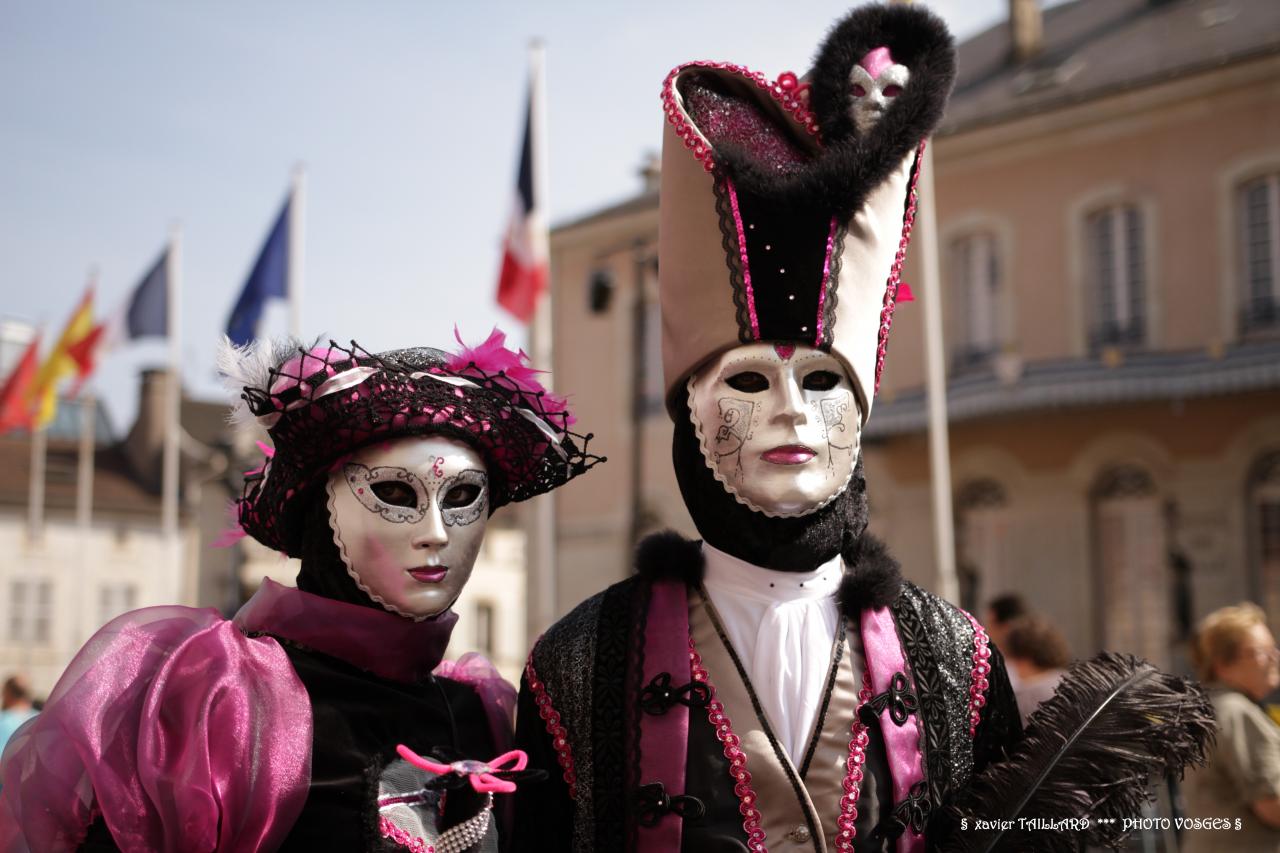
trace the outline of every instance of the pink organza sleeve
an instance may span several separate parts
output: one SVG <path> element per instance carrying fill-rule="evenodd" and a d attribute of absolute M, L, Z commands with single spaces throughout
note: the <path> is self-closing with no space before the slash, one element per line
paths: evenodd
<path fill-rule="evenodd" d="M 312 722 L 309 698 L 281 646 L 272 638 L 249 638 L 214 611 L 174 606 L 149 608 L 125 614 L 102 628 L 73 659 L 52 693 L 42 713 L 14 734 L 0 762 L 0 852 L 75 850 L 93 819 L 101 813 L 121 851 L 257 851 L 277 848 L 301 811 L 309 788 Z"/>
<path fill-rule="evenodd" d="M 481 698 L 496 748 L 495 755 L 511 749 L 514 743 L 514 721 L 517 697 L 517 690 L 505 680 L 490 661 L 484 656 L 475 652 L 468 652 L 455 661 L 442 661 L 432 674 L 470 685 Z"/>

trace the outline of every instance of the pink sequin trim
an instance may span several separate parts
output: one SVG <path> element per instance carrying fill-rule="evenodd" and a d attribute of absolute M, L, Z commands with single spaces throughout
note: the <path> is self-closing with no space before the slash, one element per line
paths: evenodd
<path fill-rule="evenodd" d="M 685 145 L 708 173 L 716 166 L 711 144 L 699 131 L 677 102 L 674 81 L 680 73 L 690 68 L 720 69 L 743 77 L 771 95 L 794 119 L 802 124 L 812 136 L 819 133 L 818 123 L 800 95 L 805 86 L 798 85 L 794 74 L 785 71 L 777 81 L 770 81 L 764 75 L 737 64 L 706 61 L 694 61 L 679 65 L 670 72 L 664 81 L 661 96 L 666 118 Z"/>
<path fill-rule="evenodd" d="M 733 218 L 735 223 L 740 260 L 746 292 L 748 312 L 750 319 L 753 340 L 760 340 L 760 335 L 745 239 L 745 233 L 739 207 L 735 186 L 731 179 L 726 179 L 725 184 L 728 189 Z"/>
<path fill-rule="evenodd" d="M 708 686 L 712 699 L 707 706 L 708 718 L 724 748 L 723 753 L 730 763 L 730 774 L 735 783 L 734 790 L 739 799 L 748 850 L 754 853 L 767 853 L 761 813 L 757 805 L 757 796 L 751 785 L 751 775 L 747 768 L 747 756 L 720 702 L 715 699 L 715 691 L 691 636 L 689 640 L 689 651 L 692 679 Z M 872 697 L 870 672 L 864 671 L 863 685 L 859 692 L 852 725 L 846 774 L 842 785 L 844 793 L 840 802 L 841 813 L 837 820 L 839 831 L 834 848 L 838 851 L 853 851 L 853 840 L 856 836 L 855 824 L 865 761 L 865 751 L 869 740 L 866 727 L 861 721 L 861 709 Z"/>
<path fill-rule="evenodd" d="M 987 701 L 986 695 L 989 685 L 988 676 L 991 670 L 989 661 L 991 653 L 989 646 L 989 639 L 985 630 L 971 614 L 962 610 L 974 628 L 974 651 L 972 656 L 973 664 L 969 693 L 969 702 L 970 736 L 975 738 L 981 717 L 981 711 Z"/>
<path fill-rule="evenodd" d="M 751 773 L 746 769 L 747 755 L 740 747 L 741 740 L 733 732 L 729 718 L 725 715 L 723 704 L 715 699 L 715 690 L 696 650 L 692 635 L 689 641 L 689 653 L 693 680 L 707 684 L 712 699 L 707 705 L 708 718 L 714 729 L 717 737 L 723 745 L 723 753 L 730 763 L 730 774 L 734 781 L 734 791 L 740 802 L 739 810 L 743 817 L 743 827 L 747 837 L 747 848 L 754 853 L 767 853 L 761 813 L 757 807 L 757 796 L 751 785 Z"/>
<path fill-rule="evenodd" d="M 561 724 L 560 714 L 554 709 L 544 683 L 538 678 L 531 657 L 526 666 L 526 677 L 529 685 L 534 694 L 539 713 L 545 724 L 546 730 L 552 739 L 552 743 L 557 755 L 557 760 L 561 767 L 563 778 L 568 787 L 570 799 L 576 799 L 576 774 L 567 737 L 567 731 Z"/>
<path fill-rule="evenodd" d="M 923 158 L 926 142 L 922 139 L 917 149 L 915 167 L 908 193 L 908 202 L 904 218 L 900 241 L 886 286 L 879 326 L 875 374 L 874 392 L 878 392 L 882 373 L 902 269 L 917 208 L 918 199 L 917 184 L 923 168 Z"/>
<path fill-rule="evenodd" d="M 817 310 L 816 331 L 814 342 L 815 347 L 821 347 L 824 328 L 824 312 L 825 296 L 830 276 L 831 259 L 835 243 L 838 221 L 835 217 L 832 217 L 827 238 L 822 280 L 819 293 L 819 298 Z"/>
<path fill-rule="evenodd" d="M 869 739 L 866 726 L 861 722 L 861 709 L 873 697 L 872 681 L 869 669 L 864 668 L 863 685 L 860 691 L 852 725 L 846 776 L 843 783 L 844 794 L 840 802 L 841 813 L 837 821 L 838 832 L 834 847 L 838 851 L 853 851 L 856 832 L 857 804 L 859 800 L 865 762 L 865 752 Z"/>
<path fill-rule="evenodd" d="M 388 817 L 380 816 L 379 827 L 382 837 L 389 839 L 415 853 L 435 853 L 434 846 L 412 835 L 392 822 Z"/>

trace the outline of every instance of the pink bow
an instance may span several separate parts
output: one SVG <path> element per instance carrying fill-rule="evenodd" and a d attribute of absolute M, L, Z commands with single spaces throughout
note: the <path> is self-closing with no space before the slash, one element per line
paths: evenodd
<path fill-rule="evenodd" d="M 437 763 L 418 755 L 402 743 L 396 750 L 403 759 L 421 769 L 440 775 L 451 773 L 468 777 L 473 789 L 480 793 L 513 793 L 517 787 L 515 783 L 497 778 L 493 773 L 502 772 L 517 772 L 525 769 L 528 759 L 527 753 L 519 749 L 508 751 L 487 762 L 472 760 L 462 760 L 447 764 Z"/>

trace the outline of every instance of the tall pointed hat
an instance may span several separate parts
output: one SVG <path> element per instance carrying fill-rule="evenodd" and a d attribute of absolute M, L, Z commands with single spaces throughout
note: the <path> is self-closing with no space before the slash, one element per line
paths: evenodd
<path fill-rule="evenodd" d="M 711 358 L 729 348 L 757 341 L 806 344 L 832 353 L 844 363 L 854 381 L 865 421 L 879 380 L 915 207 L 915 192 L 925 141 L 940 120 L 955 74 L 955 45 L 943 22 L 932 13 L 916 7 L 872 5 L 855 10 L 834 27 L 819 50 L 813 69 L 802 78 L 786 72 L 774 80 L 733 63 L 696 61 L 676 67 L 665 80 L 662 93 L 666 121 L 662 156 L 659 248 L 664 370 L 669 410 L 676 411 L 686 378 Z"/>

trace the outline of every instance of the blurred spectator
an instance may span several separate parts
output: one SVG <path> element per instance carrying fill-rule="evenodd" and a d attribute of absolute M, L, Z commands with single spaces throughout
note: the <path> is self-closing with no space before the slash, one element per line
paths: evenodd
<path fill-rule="evenodd" d="M 1261 608 L 1249 602 L 1216 610 L 1201 621 L 1193 641 L 1192 659 L 1202 680 L 1206 682 L 1216 711 L 1219 733 L 1207 767 L 1190 772 L 1184 787 L 1189 818 L 1226 818 L 1239 823 L 1240 830 L 1226 833 L 1189 831 L 1183 851 L 1229 850 L 1280 852 L 1280 728 L 1255 704 L 1280 684 L 1280 655 Z"/>
<path fill-rule="evenodd" d="M 1015 593 L 1005 593 L 989 601 L 983 624 L 990 638 L 1003 653 L 1005 645 L 1008 625 L 1015 620 L 1030 615 L 1030 609 L 1022 597 Z"/>
<path fill-rule="evenodd" d="M 20 675 L 14 675 L 7 679 L 0 690 L 0 753 L 3 753 L 4 746 L 20 725 L 38 713 L 33 704 L 31 690 L 25 678 Z"/>
<path fill-rule="evenodd" d="M 1018 707 L 1024 725 L 1032 712 L 1044 701 L 1052 696 L 1070 660 L 1068 646 L 1058 630 L 1044 617 L 1037 615 L 1025 615 L 1011 621 L 1005 627 L 1004 655 L 1011 671 L 1017 674 L 1014 689 Z"/>

